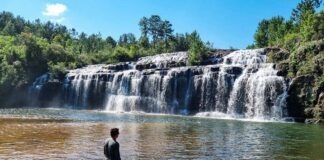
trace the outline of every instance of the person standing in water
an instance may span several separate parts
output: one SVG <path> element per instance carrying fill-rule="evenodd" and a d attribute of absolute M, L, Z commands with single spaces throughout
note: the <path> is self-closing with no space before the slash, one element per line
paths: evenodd
<path fill-rule="evenodd" d="M 119 144 L 116 140 L 117 140 L 119 133 L 119 129 L 117 128 L 112 128 L 110 132 L 111 138 L 106 139 L 104 147 L 104 153 L 107 159 L 112 160 L 120 160 Z"/>

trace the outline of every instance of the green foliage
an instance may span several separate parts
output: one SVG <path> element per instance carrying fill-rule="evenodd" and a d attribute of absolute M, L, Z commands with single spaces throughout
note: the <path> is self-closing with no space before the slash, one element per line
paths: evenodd
<path fill-rule="evenodd" d="M 291 52 L 297 47 L 295 46 L 298 46 L 301 41 L 301 36 L 299 34 L 295 33 L 289 33 L 284 36 L 283 48 L 284 48 Z"/>
<path fill-rule="evenodd" d="M 307 61 L 302 63 L 304 64 L 300 66 L 297 72 L 297 76 L 305 75 L 309 74 L 313 74 L 314 72 L 314 66 L 311 61 Z"/>
<path fill-rule="evenodd" d="M 255 42 L 256 47 L 266 47 L 268 44 L 269 39 L 267 35 L 269 22 L 266 20 L 262 20 L 259 24 L 256 32 L 254 36 Z"/>
<path fill-rule="evenodd" d="M 308 42 L 300 46 L 290 54 L 289 58 L 290 66 L 290 71 L 291 71 L 293 75 L 301 75 L 310 74 L 321 75 L 323 71 L 323 62 L 320 61 L 323 59 L 323 53 L 324 53 L 321 49 L 324 45 L 324 40 L 319 40 L 321 41 L 314 41 Z"/>
<path fill-rule="evenodd" d="M 154 47 L 158 44 L 156 43 L 160 43 L 160 45 L 164 45 L 167 47 L 170 41 L 173 37 L 173 33 L 172 24 L 167 20 L 162 20 L 160 16 L 156 15 L 152 15 L 152 16 L 148 18 L 144 17 L 140 20 L 139 24 L 142 36 L 141 35 L 142 42 L 145 42 L 150 39 Z M 162 44 L 161 43 L 160 41 L 164 41 L 164 43 Z M 157 46 L 161 48 L 163 46 Z"/>
<path fill-rule="evenodd" d="M 126 46 L 136 44 L 136 39 L 135 35 L 131 33 L 126 33 L 128 34 L 122 34 L 119 39 L 118 44 L 120 46 Z"/>
<path fill-rule="evenodd" d="M 67 72 L 67 70 L 85 66 L 89 64 L 108 63 L 106 64 L 127 61 L 132 61 L 138 59 L 139 57 L 153 55 L 167 52 L 182 51 L 186 51 L 190 49 L 192 62 L 198 63 L 206 52 L 205 44 L 200 39 L 198 33 L 190 34 L 173 34 L 172 24 L 167 20 L 163 20 L 159 15 L 153 15 L 148 18 L 144 17 L 140 20 L 139 25 L 142 35 L 138 40 L 133 33 L 122 34 L 118 40 L 118 42 L 110 36 L 102 38 L 100 33 L 87 35 L 83 32 L 79 33 L 74 29 L 67 29 L 65 26 L 48 22 L 43 23 L 38 19 L 32 22 L 26 21 L 19 16 L 15 17 L 11 12 L 2 12 L 0 15 L 0 66 L 0 102 L 6 97 L 6 90 L 31 85 L 35 78 L 47 72 L 51 72 L 54 78 L 62 79 Z"/>
<path fill-rule="evenodd" d="M 306 12 L 303 19 L 301 19 L 300 30 L 300 34 L 301 34 L 304 41 L 310 41 L 313 35 L 315 34 L 314 25 L 315 18 L 315 14 L 311 12 Z"/>
<path fill-rule="evenodd" d="M 67 72 L 66 64 L 63 62 L 59 62 L 55 64 L 54 62 L 50 61 L 49 63 L 48 61 L 49 71 L 53 74 L 54 78 L 63 79 L 65 75 Z"/>
<path fill-rule="evenodd" d="M 311 40 L 319 40 L 324 38 L 324 12 L 323 10 L 316 14 L 316 10 L 321 4 L 323 0 L 302 0 L 292 12 L 291 19 L 286 21 L 283 17 L 277 16 L 272 18 L 268 20 L 264 19 L 259 24 L 255 34 L 254 33 L 255 47 L 283 47 L 289 51 L 293 51 L 295 47 L 294 43 L 301 43 L 307 42 Z"/>
<path fill-rule="evenodd" d="M 320 7 L 322 0 L 302 0 L 292 12 L 291 16 L 291 20 L 296 24 L 300 24 L 303 19 L 307 18 L 307 14 L 314 14 L 316 8 Z"/>
<path fill-rule="evenodd" d="M 314 33 L 312 37 L 312 40 L 317 40 L 324 39 L 324 10 L 321 10 L 320 12 L 315 15 L 314 20 L 313 27 Z"/>
<path fill-rule="evenodd" d="M 109 35 L 106 39 L 107 46 L 108 44 L 110 48 L 111 46 L 112 48 L 116 47 L 117 42 L 110 36 Z"/>
<path fill-rule="evenodd" d="M 315 83 L 315 85 L 313 89 L 314 92 L 313 97 L 313 102 L 314 106 L 310 105 L 309 106 L 311 107 L 306 108 L 305 111 L 306 115 L 307 115 L 312 118 L 316 120 L 316 124 L 319 120 L 324 119 L 324 100 L 319 98 L 322 98 L 318 96 L 320 96 L 320 94 L 323 94 L 324 86 L 324 75 L 321 76 L 316 78 Z"/>
<path fill-rule="evenodd" d="M 256 47 L 278 46 L 282 43 L 284 37 L 287 33 L 287 28 L 290 28 L 290 26 L 289 22 L 285 22 L 284 18 L 279 16 L 276 17 L 274 17 L 269 20 L 262 20 L 259 24 L 258 28 L 254 36 L 255 40 L 255 43 Z"/>
<path fill-rule="evenodd" d="M 192 65 L 197 65 L 201 63 L 203 59 L 206 55 L 207 53 L 207 49 L 204 44 L 201 40 L 199 35 L 195 30 L 190 36 L 190 47 L 188 53 L 189 51 L 189 63 Z"/>
<path fill-rule="evenodd" d="M 255 44 L 251 44 L 247 46 L 246 49 L 255 49 L 256 48 Z"/>
<path fill-rule="evenodd" d="M 131 57 L 129 53 L 129 50 L 126 48 L 118 46 L 119 47 L 116 47 L 113 54 L 113 58 L 117 60 L 118 61 L 123 62 L 127 61 L 131 59 Z"/>
<path fill-rule="evenodd" d="M 288 59 L 289 55 L 289 53 L 285 51 L 270 51 L 268 54 L 268 61 L 271 63 L 277 63 L 285 60 Z"/>

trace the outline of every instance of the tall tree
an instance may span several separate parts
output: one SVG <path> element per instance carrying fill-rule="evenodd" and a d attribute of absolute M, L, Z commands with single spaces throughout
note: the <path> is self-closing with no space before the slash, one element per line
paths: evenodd
<path fill-rule="evenodd" d="M 128 33 L 126 34 L 122 34 L 119 39 L 118 41 L 118 45 L 123 46 L 127 46 L 133 44 L 137 43 L 136 42 L 136 38 L 134 34 L 132 33 Z"/>
<path fill-rule="evenodd" d="M 268 29 L 269 21 L 267 20 L 262 20 L 259 24 L 256 32 L 254 36 L 255 42 L 256 47 L 266 47 L 268 44 L 269 39 L 268 38 Z"/>
<path fill-rule="evenodd" d="M 199 65 L 202 61 L 204 57 L 205 57 L 207 53 L 207 49 L 204 43 L 201 39 L 197 31 L 195 31 L 191 33 L 189 37 L 190 43 L 190 47 L 188 53 L 189 51 L 189 63 L 192 65 Z"/>
<path fill-rule="evenodd" d="M 172 24 L 168 21 L 166 20 L 162 22 L 162 25 L 160 31 L 161 33 L 162 31 L 161 35 L 164 39 L 166 41 L 172 37 L 173 30 L 172 28 Z"/>
<path fill-rule="evenodd" d="M 117 42 L 110 36 L 108 36 L 105 41 L 106 41 L 107 44 L 114 48 L 115 47 L 116 47 Z"/>
<path fill-rule="evenodd" d="M 316 40 L 323 39 L 324 39 L 324 10 L 322 10 L 317 14 L 315 15 L 314 24 L 313 26 L 314 34 L 312 37 L 312 39 Z"/>
<path fill-rule="evenodd" d="M 144 17 L 140 20 L 139 24 L 141 32 L 141 36 L 143 37 L 147 37 L 148 36 L 149 28 L 149 20 L 145 17 Z"/>
<path fill-rule="evenodd" d="M 299 25 L 302 19 L 307 18 L 307 13 L 313 14 L 315 13 L 315 9 L 321 6 L 322 4 L 322 0 L 302 0 L 292 12 L 291 19 L 295 24 Z"/>

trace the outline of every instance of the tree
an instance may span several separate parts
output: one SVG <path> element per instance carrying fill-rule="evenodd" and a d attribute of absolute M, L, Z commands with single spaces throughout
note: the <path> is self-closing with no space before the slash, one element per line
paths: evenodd
<path fill-rule="evenodd" d="M 313 40 L 317 40 L 324 39 L 324 10 L 322 10 L 317 14 L 315 16 L 313 25 L 314 35 L 312 37 Z"/>
<path fill-rule="evenodd" d="M 313 14 L 315 13 L 315 9 L 319 7 L 322 3 L 322 0 L 302 0 L 292 12 L 291 19 L 295 24 L 299 25 L 302 20 L 306 18 L 307 18 L 307 14 Z"/>
<path fill-rule="evenodd" d="M 196 30 L 190 34 L 190 47 L 188 53 L 189 51 L 189 63 L 192 65 L 196 65 L 200 64 L 203 60 L 207 53 L 207 49 L 204 44 L 201 40 L 199 35 Z"/>
<path fill-rule="evenodd" d="M 87 36 L 84 32 L 80 32 L 82 33 L 79 35 L 79 53 L 81 53 L 85 51 L 86 50 L 87 42 Z"/>
<path fill-rule="evenodd" d="M 43 50 L 46 50 L 46 48 L 48 44 L 45 39 L 38 38 L 34 36 L 31 34 L 27 34 L 23 33 L 21 36 L 22 42 L 23 40 L 24 45 L 26 45 L 25 54 L 25 59 L 26 73 L 28 78 L 28 82 L 33 82 L 36 77 L 46 72 L 47 70 L 47 66 L 45 54 L 43 54 Z"/>
<path fill-rule="evenodd" d="M 55 27 L 53 23 L 49 21 L 42 27 L 42 37 L 46 38 L 48 41 L 51 41 L 55 32 Z"/>
<path fill-rule="evenodd" d="M 155 45 L 155 44 L 159 38 L 159 32 L 160 34 L 162 20 L 161 20 L 160 16 L 156 15 L 152 15 L 149 19 L 148 22 L 149 20 L 149 25 L 148 30 L 149 32 L 152 36 L 153 45 Z"/>
<path fill-rule="evenodd" d="M 114 51 L 113 56 L 114 58 L 120 62 L 122 62 L 130 60 L 131 57 L 130 56 L 128 52 L 128 49 L 123 47 L 117 46 Z"/>
<path fill-rule="evenodd" d="M 185 35 L 183 34 L 178 34 L 178 32 L 175 36 L 176 46 L 175 51 L 187 51 L 189 48 L 189 34 L 186 33 Z"/>
<path fill-rule="evenodd" d="M 150 47 L 149 41 L 148 37 L 144 36 L 141 36 L 139 40 L 139 44 L 142 48 L 147 49 Z"/>
<path fill-rule="evenodd" d="M 286 28 L 286 23 L 284 18 L 280 16 L 275 16 L 277 17 L 272 17 L 269 21 L 268 29 L 268 33 L 269 45 L 272 46 L 278 46 L 279 43 L 280 45 L 287 31 Z"/>
<path fill-rule="evenodd" d="M 141 36 L 139 40 L 139 44 L 146 49 L 148 49 L 151 45 L 151 51 L 158 53 L 172 51 L 174 51 L 176 47 L 176 43 L 173 34 L 172 24 L 167 20 L 162 20 L 160 16 L 156 15 L 152 15 L 148 18 L 144 17 L 140 20 L 139 24 L 141 32 Z"/>
<path fill-rule="evenodd" d="M 123 46 L 127 46 L 133 44 L 137 43 L 136 42 L 136 38 L 134 34 L 132 33 L 128 33 L 126 34 L 122 34 L 119 39 L 118 41 L 118 45 Z"/>
<path fill-rule="evenodd" d="M 258 47 L 265 47 L 267 46 L 269 41 L 268 36 L 268 29 L 269 21 L 267 20 L 262 20 L 259 24 L 256 32 L 254 36 L 255 41 L 255 45 Z"/>
<path fill-rule="evenodd" d="M 255 44 L 254 43 L 249 45 L 245 48 L 248 49 L 252 49 L 256 48 Z"/>
<path fill-rule="evenodd" d="M 105 41 L 106 41 L 106 45 L 107 44 L 114 48 L 115 47 L 116 47 L 117 42 L 110 36 L 108 36 Z"/>
<path fill-rule="evenodd" d="M 14 18 L 13 14 L 9 12 L 3 11 L 0 15 L 0 32 L 7 24 L 7 23 L 14 20 Z"/>
<path fill-rule="evenodd" d="M 301 19 L 300 28 L 300 33 L 302 36 L 302 38 L 304 42 L 306 41 L 310 41 L 312 37 L 315 33 L 315 31 L 313 27 L 314 27 L 315 16 L 316 15 L 310 12 L 306 12 L 302 20 Z"/>
<path fill-rule="evenodd" d="M 7 23 L 3 29 L 2 32 L 4 35 L 14 35 L 16 32 L 14 24 L 12 21 L 11 21 L 7 22 Z"/>
<path fill-rule="evenodd" d="M 255 40 L 255 43 L 256 47 L 262 47 L 275 46 L 281 46 L 284 40 L 284 36 L 288 33 L 289 33 L 292 27 L 290 21 L 286 22 L 284 18 L 280 16 L 276 16 L 274 17 L 273 17 L 269 20 L 262 20 L 259 24 L 256 32 L 254 36 Z"/>
<path fill-rule="evenodd" d="M 148 36 L 149 28 L 149 20 L 145 17 L 144 17 L 140 20 L 139 24 L 142 36 L 143 37 L 147 37 Z"/>
<path fill-rule="evenodd" d="M 160 37 L 163 37 L 165 45 L 165 48 L 168 48 L 169 44 L 168 46 L 168 41 L 173 38 L 172 31 L 173 33 L 172 25 L 169 21 L 165 20 L 167 21 L 163 21 L 161 27 L 161 29 L 159 29 L 160 35 Z"/>

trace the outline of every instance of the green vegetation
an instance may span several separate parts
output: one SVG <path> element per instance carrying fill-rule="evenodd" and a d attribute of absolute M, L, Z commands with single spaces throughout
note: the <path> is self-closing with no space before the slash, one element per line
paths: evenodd
<path fill-rule="evenodd" d="M 184 51 L 190 50 L 190 59 L 191 64 L 199 64 L 207 50 L 206 44 L 202 42 L 197 32 L 181 34 L 177 33 L 173 33 L 172 25 L 169 21 L 161 19 L 157 14 L 150 17 L 144 17 L 139 21 L 139 25 L 141 32 L 141 36 L 138 40 L 133 33 L 128 33 L 122 34 L 117 41 L 110 36 L 103 38 L 100 33 L 88 35 L 82 32 L 80 34 L 74 29 L 69 29 L 64 26 L 50 22 L 43 23 L 38 19 L 32 22 L 25 20 L 19 16 L 15 17 L 11 12 L 1 12 L 0 16 L 0 104 L 2 104 L 12 90 L 24 88 L 31 85 L 35 78 L 45 73 L 50 71 L 55 78 L 62 79 L 67 70 L 77 68 L 90 64 L 107 63 L 105 64 L 129 61 L 133 61 L 143 56 L 153 55 L 167 52 Z"/>
<path fill-rule="evenodd" d="M 189 37 L 189 56 L 189 63 L 192 65 L 196 65 L 200 64 L 206 55 L 208 50 L 207 48 L 201 40 L 197 32 L 195 30 Z"/>
<path fill-rule="evenodd" d="M 322 0 L 302 0 L 292 12 L 290 20 L 286 20 L 282 17 L 278 16 L 272 18 L 268 20 L 262 20 L 259 24 L 254 36 L 255 42 L 254 44 L 248 46 L 247 48 L 274 47 L 279 47 L 284 49 L 289 52 L 278 52 L 281 54 L 269 53 L 269 61 L 278 64 L 279 70 L 282 68 L 288 72 L 288 77 L 293 78 L 297 76 L 302 76 L 311 75 L 315 77 L 315 83 L 311 92 L 310 90 L 311 95 L 307 101 L 312 102 L 306 105 L 305 113 L 308 117 L 317 119 L 324 118 L 324 107 L 317 103 L 320 92 L 324 92 L 324 84 L 323 82 L 324 78 L 324 10 L 315 11 L 322 5 L 323 5 Z"/>

